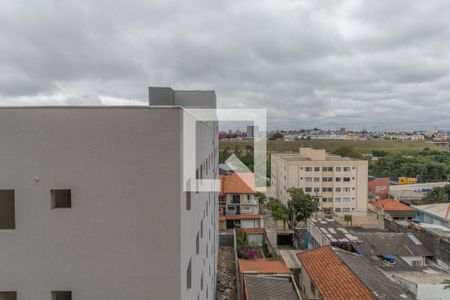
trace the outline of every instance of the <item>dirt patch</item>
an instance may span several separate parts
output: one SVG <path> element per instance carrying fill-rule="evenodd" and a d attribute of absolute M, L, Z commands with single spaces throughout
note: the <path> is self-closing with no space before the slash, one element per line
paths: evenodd
<path fill-rule="evenodd" d="M 235 259 L 233 251 L 233 247 L 221 246 L 219 249 L 218 270 L 217 281 L 217 287 L 216 300 L 236 300 L 236 278 L 235 263 Z"/>

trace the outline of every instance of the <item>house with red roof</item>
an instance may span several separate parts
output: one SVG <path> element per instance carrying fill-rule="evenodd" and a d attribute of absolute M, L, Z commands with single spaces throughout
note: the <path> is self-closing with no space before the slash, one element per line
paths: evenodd
<path fill-rule="evenodd" d="M 254 174 L 250 172 L 230 172 L 220 176 L 221 188 L 219 199 L 219 227 L 221 230 L 232 229 L 238 226 L 242 228 L 257 228 L 264 227 L 262 217 L 259 213 L 259 205 L 257 197 L 256 199 L 255 179 Z"/>
<path fill-rule="evenodd" d="M 401 299 L 410 300 L 416 300 L 415 295 L 411 293 L 406 289 L 395 283 L 387 277 L 377 268 L 366 257 L 326 245 L 321 247 L 301 252 L 297 254 L 300 265 L 299 280 L 299 288 L 304 299 L 339 300 L 370 300 L 374 299 L 393 300 Z"/>
<path fill-rule="evenodd" d="M 242 288 L 242 298 L 245 300 L 269 300 L 273 299 L 294 300 L 301 300 L 300 293 L 291 272 L 282 260 L 276 259 L 238 259 L 239 273 L 239 284 Z"/>
<path fill-rule="evenodd" d="M 369 204 L 369 209 L 384 215 L 389 215 L 393 219 L 411 219 L 415 218 L 416 214 L 416 210 L 410 206 L 406 205 L 401 202 L 394 199 L 382 199 L 384 200 L 370 201 Z"/>

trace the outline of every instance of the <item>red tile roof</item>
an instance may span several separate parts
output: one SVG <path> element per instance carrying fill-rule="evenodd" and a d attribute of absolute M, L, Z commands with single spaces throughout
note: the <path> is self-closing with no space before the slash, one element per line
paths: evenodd
<path fill-rule="evenodd" d="M 220 175 L 221 185 L 221 194 L 227 194 L 231 193 L 242 194 L 256 194 L 255 183 L 255 179 L 254 174 L 249 172 L 245 173 L 242 172 L 238 173 L 233 172 L 227 175 Z"/>
<path fill-rule="evenodd" d="M 286 266 L 283 261 L 279 260 L 263 259 L 239 259 L 239 268 L 241 273 L 246 273 L 269 274 L 290 274 L 291 272 Z"/>
<path fill-rule="evenodd" d="M 342 261 L 329 245 L 314 249 L 301 252 L 297 255 L 302 265 L 302 267 L 308 274 L 314 285 L 319 292 L 323 300 L 354 300 L 377 299 L 370 291 L 357 276 L 353 273 L 349 267 L 342 262 Z"/>
<path fill-rule="evenodd" d="M 396 200 L 392 199 L 383 199 L 385 200 L 381 200 L 369 202 L 371 205 L 378 209 L 384 208 L 385 211 L 413 211 L 414 209 Z"/>

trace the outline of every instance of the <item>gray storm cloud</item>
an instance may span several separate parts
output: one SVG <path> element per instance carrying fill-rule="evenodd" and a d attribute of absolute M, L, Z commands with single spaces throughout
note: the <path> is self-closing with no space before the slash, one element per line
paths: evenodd
<path fill-rule="evenodd" d="M 436 126 L 450 128 L 450 18 L 446 15 L 450 8 L 449 1 L 319 1 L 267 0 L 231 1 L 201 0 L 191 1 L 69 0 L 63 1 L 43 0 L 39 1 L 3 0 L 0 5 L 0 105 L 91 104 L 147 103 L 147 85 L 169 85 L 179 89 L 216 89 L 221 107 L 268 107 L 269 127 L 289 128 L 308 127 L 400 128 L 415 129 Z"/>

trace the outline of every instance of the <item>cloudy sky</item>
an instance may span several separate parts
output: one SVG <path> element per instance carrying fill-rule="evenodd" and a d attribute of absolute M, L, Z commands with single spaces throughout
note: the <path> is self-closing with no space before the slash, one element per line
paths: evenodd
<path fill-rule="evenodd" d="M 177 89 L 215 89 L 220 105 L 228 107 L 267 107 L 270 127 L 293 128 L 318 126 L 332 128 L 340 127 L 378 129 L 416 129 L 433 127 L 450 128 L 450 1 L 378 0 L 374 1 L 266 0 L 178 0 L 140 0 L 41 0 L 37 1 L 1 0 L 0 8 L 0 105 L 87 104 L 142 104 L 147 102 L 147 86 L 171 86 Z"/>

